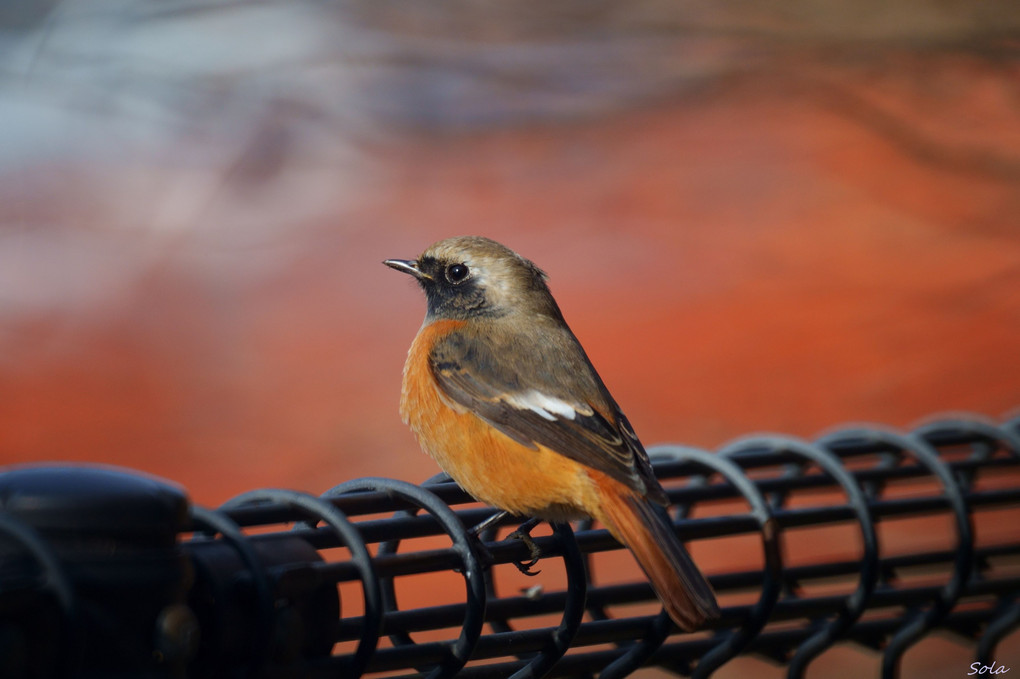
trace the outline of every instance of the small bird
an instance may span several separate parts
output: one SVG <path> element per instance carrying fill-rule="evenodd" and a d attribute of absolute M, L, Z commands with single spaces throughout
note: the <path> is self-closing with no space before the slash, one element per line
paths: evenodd
<path fill-rule="evenodd" d="M 720 614 L 713 591 L 682 545 L 658 506 L 669 502 L 654 475 L 645 450 L 568 325 L 547 286 L 545 273 L 530 261 L 491 239 L 466 235 L 436 242 L 415 260 L 385 259 L 384 264 L 415 277 L 427 296 L 426 318 L 411 346 L 403 372 L 400 412 L 423 448 L 465 491 L 478 500 L 513 514 L 563 522 L 589 515 L 605 525 L 613 536 L 632 551 L 673 621 L 685 631 L 693 631 Z"/>

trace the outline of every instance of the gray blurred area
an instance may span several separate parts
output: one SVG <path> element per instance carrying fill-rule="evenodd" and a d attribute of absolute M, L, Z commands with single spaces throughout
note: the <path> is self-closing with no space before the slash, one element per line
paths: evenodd
<path fill-rule="evenodd" d="M 591 115 L 724 85 L 736 78 L 763 80 L 770 88 L 829 69 L 881 69 L 890 57 L 968 54 L 1005 67 L 1015 67 L 1020 10 L 1011 0 L 935 2 L 926 0 L 837 2 L 826 0 L 775 2 L 560 1 L 415 3 L 389 0 L 350 2 L 77 0 L 73 2 L 11 0 L 1 11 L 2 162 L 8 167 L 66 157 L 112 158 L 122 154 L 157 152 L 234 169 L 240 182 L 264 181 L 296 154 L 332 162 L 331 153 L 371 136 L 381 124 L 451 130 Z"/>
<path fill-rule="evenodd" d="M 0 315 L 47 294 L 15 273 L 44 248 L 89 248 L 74 235 L 57 236 L 46 246 L 23 232 L 30 225 L 60 232 L 59 203 L 103 212 L 102 228 L 147 230 L 164 242 L 183 230 L 244 227 L 256 243 L 276 226 L 322 217 L 371 181 L 379 163 L 401 154 L 401 140 L 408 132 L 450 134 L 527 124 L 583 120 L 666 101 L 749 87 L 809 96 L 869 125 L 930 162 L 1001 178 L 1020 179 L 1020 142 L 942 105 L 960 72 L 943 75 L 947 61 L 1002 73 L 1007 95 L 1018 103 L 1017 49 L 1020 10 L 1013 0 L 975 2 L 802 0 L 791 2 L 558 1 L 417 3 L 386 0 L 351 2 L 181 0 L 8 0 L 0 9 L 0 200 Z M 907 91 L 907 98 L 887 107 L 843 85 L 864 78 Z M 109 271 L 83 283 L 82 294 L 117 274 Z M 116 256 L 106 269 L 133 265 Z"/>

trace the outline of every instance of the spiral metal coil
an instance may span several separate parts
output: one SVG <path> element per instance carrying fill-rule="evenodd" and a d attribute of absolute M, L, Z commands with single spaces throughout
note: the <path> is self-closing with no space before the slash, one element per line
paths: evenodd
<path fill-rule="evenodd" d="M 21 469 L 0 473 L 0 655 L 15 659 L 12 676 L 26 677 L 117 676 L 218 677 L 352 677 L 368 675 L 482 678 L 499 677 L 625 676 L 649 664 L 686 676 L 706 677 L 739 655 L 755 655 L 785 665 L 788 677 L 801 678 L 816 659 L 837 644 L 857 645 L 880 655 L 879 675 L 896 678 L 905 653 L 936 629 L 970 642 L 975 662 L 992 664 L 998 643 L 1020 624 L 1020 532 L 996 530 L 1020 507 L 1020 417 L 1000 423 L 963 415 L 930 421 L 907 433 L 863 425 L 837 429 L 812 441 L 762 434 L 734 441 L 714 453 L 675 444 L 648 449 L 657 475 L 667 492 L 677 533 L 693 551 L 719 596 L 723 615 L 702 632 L 682 634 L 662 610 L 639 570 L 610 535 L 590 521 L 541 528 L 533 538 L 541 553 L 539 577 L 527 579 L 512 564 L 530 558 L 527 545 L 492 528 L 476 537 L 470 529 L 492 515 L 442 475 L 420 485 L 373 477 L 342 483 L 319 497 L 288 490 L 255 490 L 212 510 L 178 501 L 169 485 L 151 515 L 170 539 L 141 542 L 135 524 L 110 531 L 120 515 L 141 514 L 112 504 L 101 482 L 83 506 L 103 508 L 90 530 L 133 548 L 116 550 L 118 557 L 170 564 L 163 579 L 143 586 L 160 591 L 158 605 L 105 609 L 128 567 L 109 573 L 94 549 L 86 551 L 91 570 L 82 571 L 80 539 L 69 543 L 54 517 L 66 508 L 56 500 L 48 515 L 38 513 L 49 469 L 26 491 Z M 90 652 L 96 619 L 108 622 L 118 614 L 130 616 L 121 623 L 143 629 L 152 647 L 134 650 L 132 666 Z M 739 554 L 746 568 L 723 572 L 711 565 L 718 550 Z M 152 488 L 124 502 L 150 507 Z M 78 487 L 96 470 L 77 468 Z M 436 605 L 410 607 L 409 596 Z"/>

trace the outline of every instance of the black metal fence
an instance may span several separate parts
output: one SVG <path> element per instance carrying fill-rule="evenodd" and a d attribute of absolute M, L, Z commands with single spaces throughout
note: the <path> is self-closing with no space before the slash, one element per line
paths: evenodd
<path fill-rule="evenodd" d="M 255 490 L 212 510 L 193 505 L 174 485 L 122 470 L 91 467 L 21 467 L 0 472 L 0 658 L 3 677 L 353 677 L 370 674 L 458 677 L 621 676 L 652 664 L 684 675 L 707 676 L 740 654 L 754 654 L 785 666 L 789 677 L 802 677 L 813 660 L 838 643 L 876 650 L 882 677 L 896 677 L 905 652 L 935 629 L 968 640 L 974 662 L 991 666 L 998 643 L 1020 623 L 1020 417 L 998 425 L 969 415 L 931 421 L 906 434 L 872 427 L 847 427 L 810 442 L 779 436 L 755 436 L 733 443 L 714 453 L 671 444 L 650 449 L 655 469 L 673 503 L 676 530 L 690 547 L 719 595 L 723 616 L 701 633 L 681 634 L 662 611 L 637 567 L 607 533 L 585 522 L 536 530 L 542 575 L 526 579 L 511 564 L 530 558 L 526 545 L 490 530 L 476 540 L 468 529 L 492 514 L 441 477 L 421 485 L 372 477 L 342 483 L 320 497 L 284 490 Z"/>

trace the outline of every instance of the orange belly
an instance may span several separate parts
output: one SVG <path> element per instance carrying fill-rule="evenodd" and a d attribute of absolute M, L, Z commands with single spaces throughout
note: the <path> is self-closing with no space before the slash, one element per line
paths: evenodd
<path fill-rule="evenodd" d="M 522 445 L 499 431 L 475 415 L 450 402 L 441 394 L 429 368 L 428 354 L 437 339 L 461 326 L 461 321 L 438 321 L 422 328 L 411 347 L 405 367 L 400 407 L 401 416 L 415 434 L 421 446 L 461 487 L 478 500 L 513 513 L 560 521 L 598 512 L 596 489 L 585 468 L 576 462 L 541 445 L 535 450 Z"/>

